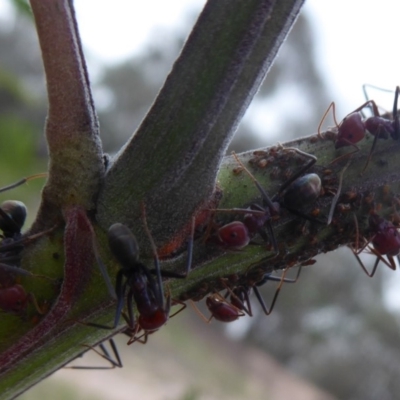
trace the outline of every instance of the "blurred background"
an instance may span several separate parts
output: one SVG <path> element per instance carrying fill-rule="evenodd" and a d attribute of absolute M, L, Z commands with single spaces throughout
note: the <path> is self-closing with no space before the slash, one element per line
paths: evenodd
<path fill-rule="evenodd" d="M 330 399 L 373 400 L 400 399 L 399 300 L 399 275 L 382 265 L 372 280 L 364 274 L 347 248 L 319 257 L 316 265 L 305 268 L 297 284 L 284 286 L 273 314 L 266 318 L 254 298 L 252 303 L 254 315 L 226 325 L 215 321 L 206 325 L 191 308 L 175 317 L 144 346 L 137 343 L 128 347 L 124 336 L 117 340 L 125 368 L 108 371 L 75 370 L 67 369 L 59 371 L 23 395 L 21 399 L 30 400 L 56 393 L 58 399 L 267 399 Z M 314 133 L 330 101 L 336 101 L 339 120 L 365 101 L 362 90 L 364 82 L 393 90 L 398 83 L 399 59 L 395 44 L 400 4 L 387 0 L 378 3 L 338 0 L 310 0 L 306 4 L 267 78 L 248 111 L 229 150 L 243 151 Z M 101 126 L 102 141 L 106 152 L 115 153 L 136 129 L 153 101 L 205 2 L 194 0 L 133 2 L 128 0 L 99 1 L 75 0 L 76 8 Z M 47 160 L 43 130 L 47 105 L 45 85 L 39 49 L 33 23 L 20 1 L 0 0 L 0 185 L 3 186 L 28 175 L 46 170 Z M 35 216 L 42 182 L 35 181 L 2 195 L 1 200 L 11 198 L 25 201 L 31 216 Z M 383 109 L 392 110 L 393 93 L 371 91 L 371 95 Z M 106 363 L 93 353 L 74 363 L 88 366 Z M 266 301 L 274 294 L 274 282 L 262 288 Z M 364 262 L 371 265 L 374 259 L 365 255 Z"/>

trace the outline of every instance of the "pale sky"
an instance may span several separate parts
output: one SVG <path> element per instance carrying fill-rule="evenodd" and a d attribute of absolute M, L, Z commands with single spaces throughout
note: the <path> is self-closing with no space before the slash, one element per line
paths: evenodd
<path fill-rule="evenodd" d="M 392 0 L 371 1 L 355 0 L 308 0 L 302 10 L 313 17 L 312 22 L 317 42 L 320 67 L 329 77 L 333 93 L 337 93 L 347 99 L 349 111 L 361 104 L 364 100 L 361 88 L 362 84 L 367 83 L 392 89 L 399 83 L 400 60 L 397 49 L 392 43 L 397 43 L 396 37 L 400 7 L 400 3 Z M 95 55 L 108 62 L 119 61 L 138 51 L 154 32 L 156 27 L 178 28 L 181 32 L 188 32 L 186 21 L 189 13 L 198 14 L 205 3 L 205 0 L 176 0 L 172 1 L 156 0 L 137 1 L 127 0 L 100 1 L 96 0 L 75 0 L 83 42 Z M 385 95 L 379 105 L 387 98 L 388 106 L 382 105 L 387 108 L 391 109 L 392 95 Z M 380 94 L 373 93 L 374 98 Z"/>

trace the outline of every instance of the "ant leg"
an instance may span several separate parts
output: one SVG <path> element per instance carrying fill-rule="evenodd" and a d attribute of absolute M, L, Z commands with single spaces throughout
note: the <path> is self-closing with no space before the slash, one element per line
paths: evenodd
<path fill-rule="evenodd" d="M 142 217 L 144 228 L 150 242 L 153 254 L 155 268 L 154 271 L 156 277 L 158 289 L 155 294 L 157 298 L 159 305 L 164 304 L 164 291 L 162 281 L 162 277 L 159 259 L 156 246 L 147 223 L 146 212 L 145 204 L 142 201 L 141 206 Z"/>
<path fill-rule="evenodd" d="M 36 299 L 36 298 L 33 293 L 29 292 L 27 296 L 27 300 L 34 306 L 37 312 L 41 315 L 42 315 L 46 312 L 40 308 Z"/>
<path fill-rule="evenodd" d="M 185 279 L 188 275 L 191 269 L 192 262 L 193 256 L 194 234 L 195 221 L 195 217 L 192 218 L 192 219 L 190 235 L 187 244 L 187 259 L 184 273 L 178 273 L 170 271 L 160 271 L 162 277 L 169 278 Z M 154 268 L 149 271 L 154 274 L 157 274 L 157 272 Z"/>
<path fill-rule="evenodd" d="M 366 99 L 366 101 L 370 100 L 370 99 L 367 93 L 367 87 L 377 90 L 385 92 L 394 92 L 390 89 L 387 89 L 383 88 L 370 84 L 363 84 L 362 86 L 365 99 Z"/>
<path fill-rule="evenodd" d="M 388 255 L 385 256 L 388 258 L 388 261 L 386 261 L 382 254 L 377 251 L 376 249 L 369 247 L 370 252 L 375 255 L 377 256 L 376 264 L 378 264 L 380 260 L 381 261 L 391 269 L 394 270 L 396 270 L 396 265 L 393 257 Z"/>
<path fill-rule="evenodd" d="M 363 84 L 363 90 L 364 96 L 367 102 L 370 98 L 367 93 L 367 87 L 384 92 L 393 93 L 393 90 L 389 89 L 382 88 L 374 85 L 368 84 Z M 372 106 L 371 109 L 373 109 Z M 385 110 L 384 110 L 385 112 L 387 111 Z"/>
<path fill-rule="evenodd" d="M 332 102 L 328 107 L 323 116 L 320 122 L 318 127 L 317 134 L 319 138 L 323 139 L 324 137 L 321 132 L 322 125 L 328 114 L 331 108 L 332 110 L 333 117 L 335 124 L 335 126 L 338 127 L 339 125 L 336 119 L 336 113 L 335 106 L 335 102 Z"/>
<path fill-rule="evenodd" d="M 138 342 L 141 344 L 146 344 L 147 342 L 149 333 L 153 333 L 151 332 L 147 332 L 146 330 L 143 334 L 137 337 L 136 335 L 137 333 L 133 336 L 128 340 L 127 345 L 131 345 L 133 343 Z"/>
<path fill-rule="evenodd" d="M 352 248 L 351 249 L 357 260 L 359 264 L 363 270 L 369 277 L 373 277 L 376 271 L 380 261 L 381 261 L 391 269 L 396 271 L 396 265 L 394 260 L 392 256 L 387 256 L 388 260 L 387 262 L 382 255 L 375 249 L 371 247 L 367 247 L 370 253 L 375 255 L 376 259 L 373 267 L 371 271 L 369 273 L 364 264 L 360 258 L 358 254 L 368 246 L 368 242 L 367 245 L 363 247 L 361 251 L 357 252 Z"/>
<path fill-rule="evenodd" d="M 187 250 L 188 255 L 187 256 L 186 268 L 184 276 L 185 279 L 189 273 L 191 269 L 193 257 L 194 237 L 195 221 L 195 217 L 192 217 L 191 229 L 190 234 L 188 241 Z"/>
<path fill-rule="evenodd" d="M 92 245 L 93 251 L 96 261 L 107 287 L 107 289 L 110 295 L 113 299 L 117 299 L 117 296 L 114 288 L 111 282 L 109 275 L 105 266 L 101 259 L 94 230 L 91 224 L 90 223 L 90 228 L 92 239 Z"/>
<path fill-rule="evenodd" d="M 349 114 L 348 115 L 358 112 L 363 111 L 361 110 L 368 106 L 371 107 L 374 116 L 380 116 L 380 114 L 377 106 L 374 100 L 368 100 L 360 106 L 358 107 Z"/>
<path fill-rule="evenodd" d="M 122 312 L 127 283 L 125 281 L 124 285 L 122 282 L 124 271 L 124 269 L 120 269 L 117 274 L 116 279 L 116 289 L 117 307 L 113 326 L 109 326 L 101 324 L 89 322 L 85 322 L 77 320 L 78 323 L 95 328 L 106 329 L 110 330 L 114 329 L 118 326 L 119 322 Z M 128 312 L 131 318 L 132 324 L 134 323 L 134 318 L 132 308 L 132 304 L 131 306 L 133 300 L 131 291 L 129 291 L 127 296 Z"/>
<path fill-rule="evenodd" d="M 185 309 L 187 306 L 184 302 L 174 299 L 176 300 L 173 300 L 174 305 L 179 304 L 181 307 L 171 315 L 168 317 L 171 318 L 175 316 Z"/>
<path fill-rule="evenodd" d="M 341 192 L 343 177 L 344 173 L 350 165 L 351 160 L 351 158 L 342 170 L 340 174 L 339 181 L 339 183 L 337 191 L 332 201 L 328 217 L 327 224 L 329 226 L 332 221 L 334 212 Z"/>
<path fill-rule="evenodd" d="M 341 139 L 344 143 L 345 141 L 348 146 L 351 146 L 355 148 L 355 150 L 348 153 L 346 153 L 336 158 L 330 162 L 329 162 L 328 166 L 329 165 L 333 164 L 345 158 L 350 157 L 354 154 L 360 151 L 360 149 L 356 144 L 351 142 L 346 139 L 342 138 L 344 139 Z"/>
<path fill-rule="evenodd" d="M 110 363 L 111 365 L 107 367 L 103 366 L 81 366 L 63 367 L 66 369 L 72 369 L 95 370 L 105 370 L 117 368 L 122 368 L 123 366 L 117 347 L 113 339 L 109 339 L 109 343 L 111 347 L 114 357 L 112 357 L 103 343 L 99 344 L 100 351 L 93 347 L 88 345 L 82 345 L 90 350 L 92 350 L 96 353 L 101 357 Z M 80 355 L 77 357 L 83 356 L 84 353 Z"/>
<path fill-rule="evenodd" d="M 227 290 L 224 296 L 225 301 L 230 294 L 231 304 L 239 309 L 244 311 L 248 316 L 253 316 L 252 311 L 251 304 L 249 296 L 249 291 L 246 286 L 238 286 L 231 289 L 226 282 L 226 279 L 220 279 Z"/>
<path fill-rule="evenodd" d="M 136 341 L 138 341 L 144 345 L 147 341 L 147 336 L 146 332 L 138 338 L 137 335 L 141 329 L 139 325 L 135 323 L 134 315 L 132 306 L 133 302 L 133 294 L 130 290 L 127 300 L 128 308 L 128 315 L 122 312 L 122 315 L 125 320 L 127 324 L 127 329 L 123 333 L 130 337 L 127 343 L 128 346 Z M 146 338 L 142 341 L 140 339 L 144 336 Z"/>
<path fill-rule="evenodd" d="M 43 275 L 34 274 L 24 269 L 19 267 L 6 264 L 2 262 L 0 262 L 0 270 L 1 270 L 15 274 L 25 276 L 41 278 L 46 279 L 52 281 L 54 281 L 54 279 L 48 277 Z M 8 258 L 1 258 L 1 261 L 8 261 Z"/>
<path fill-rule="evenodd" d="M 377 267 L 379 263 L 379 258 L 377 257 L 371 272 L 369 272 L 362 261 L 357 253 L 352 249 L 353 251 L 353 253 L 356 258 L 356 259 L 363 270 L 368 277 L 372 278 L 374 275 L 377 269 Z"/>
<path fill-rule="evenodd" d="M 394 121 L 394 128 L 393 139 L 396 140 L 400 137 L 400 133 L 399 122 L 397 115 L 397 107 L 399 92 L 399 88 L 397 85 L 395 92 L 395 96 L 393 108 L 393 113 L 392 113 Z M 378 132 L 376 132 L 374 136 L 374 140 L 365 166 L 363 170 L 362 169 L 362 173 L 364 173 L 369 163 L 372 156 L 373 151 L 375 148 L 377 141 L 378 138 L 380 137 L 381 133 L 379 130 Z M 372 108 L 375 116 L 380 116 L 379 112 L 375 103 L 371 100 L 372 104 Z"/>
<path fill-rule="evenodd" d="M 380 129 L 374 136 L 374 138 L 369 154 L 365 165 L 362 171 L 361 170 L 361 175 L 364 173 L 368 166 L 372 156 L 374 150 L 378 139 L 380 136 Z"/>
<path fill-rule="evenodd" d="M 258 287 L 264 285 L 267 281 L 271 281 L 280 282 L 282 278 L 281 276 L 271 276 L 270 274 L 266 274 L 262 280 L 256 283 L 257 288 Z M 284 281 L 286 283 L 295 283 L 298 281 L 303 265 L 298 266 L 298 270 L 295 278 L 294 279 L 288 278 L 284 278 L 283 282 Z"/>
<path fill-rule="evenodd" d="M 258 232 L 265 242 L 268 237 L 273 247 L 276 257 L 279 253 L 279 249 L 278 245 L 270 220 L 267 220 L 265 224 L 268 233 L 266 238 L 265 236 L 264 238 L 264 234 L 262 230 L 260 228 Z"/>
<path fill-rule="evenodd" d="M 48 174 L 46 173 L 39 173 L 41 174 L 36 174 L 22 179 L 14 183 L 9 185 L 2 188 L 0 188 L 0 193 L 4 192 L 17 187 L 31 180 L 39 178 L 44 178 L 48 176 Z"/>
<path fill-rule="evenodd" d="M 31 243 L 32 241 L 37 239 L 53 231 L 57 228 L 57 225 L 49 229 L 21 239 L 12 241 L 12 242 L 0 245 L 0 252 L 11 250 L 18 246 L 23 246 L 27 244 L 27 243 Z"/>
<path fill-rule="evenodd" d="M 286 268 L 283 272 L 281 277 L 280 282 L 276 290 L 270 306 L 268 310 L 263 299 L 256 285 L 253 288 L 254 292 L 263 310 L 263 311 L 267 316 L 271 314 L 273 310 L 282 286 L 285 281 L 285 276 L 289 268 Z"/>
<path fill-rule="evenodd" d="M 213 314 L 208 318 L 202 313 L 193 300 L 189 300 L 190 303 L 195 312 L 202 318 L 205 323 L 210 323 L 213 317 Z"/>
<path fill-rule="evenodd" d="M 363 245 L 360 249 L 359 244 L 359 230 L 358 221 L 355 213 L 353 213 L 353 217 L 355 225 L 356 235 L 355 250 L 351 245 L 347 246 L 353 251 L 351 252 L 358 254 L 362 253 L 369 244 L 371 240 L 369 241 L 368 241 L 364 238 L 365 243 Z"/>

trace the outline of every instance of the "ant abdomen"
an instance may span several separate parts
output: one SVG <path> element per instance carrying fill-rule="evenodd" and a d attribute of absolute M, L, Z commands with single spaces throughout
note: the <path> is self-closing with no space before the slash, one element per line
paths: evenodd
<path fill-rule="evenodd" d="M 16 235 L 20 234 L 22 228 L 25 222 L 27 214 L 27 209 L 25 205 L 21 201 L 13 200 L 8 200 L 3 202 L 0 206 L 1 210 L 0 215 L 0 228 L 3 232 L 5 237 L 13 237 Z"/>
<path fill-rule="evenodd" d="M 130 265 L 134 264 L 138 261 L 139 257 L 139 247 L 136 238 L 128 227 L 120 223 L 116 223 L 111 225 L 108 231 L 108 240 L 110 248 L 113 254 L 118 261 L 122 265 Z"/>
<path fill-rule="evenodd" d="M 308 206 L 312 205 L 316 199 L 320 196 L 322 186 L 320 177 L 314 173 L 310 173 L 312 174 L 307 174 L 295 180 L 286 190 L 283 196 L 283 205 L 289 209 L 303 209 Z"/>

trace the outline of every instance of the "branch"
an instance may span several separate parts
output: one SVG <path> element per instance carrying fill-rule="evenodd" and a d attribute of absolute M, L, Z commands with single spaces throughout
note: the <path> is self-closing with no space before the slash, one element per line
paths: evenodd
<path fill-rule="evenodd" d="M 157 99 L 137 132 L 116 159 L 107 176 L 99 198 L 97 219 L 104 230 L 117 221 L 128 225 L 140 239 L 144 231 L 137 225 L 140 218 L 140 202 L 145 201 L 152 233 L 160 245 L 162 254 L 171 254 L 186 239 L 192 215 L 205 207 L 213 192 L 217 172 L 227 146 L 240 120 L 262 81 L 299 11 L 302 1 L 276 2 L 268 0 L 252 0 L 248 1 L 211 1 L 207 3 Z M 142 247 L 148 248 L 148 242 L 140 243 Z"/>
<path fill-rule="evenodd" d="M 231 135 L 261 82 L 298 12 L 303 1 L 279 2 L 266 1 L 230 2 L 210 1 L 205 8 L 181 55 L 153 107 L 137 133 L 115 161 L 103 184 L 104 166 L 98 134 L 98 126 L 71 2 L 63 0 L 32 0 L 32 7 L 37 25 L 48 85 L 49 109 L 46 131 L 51 159 L 49 176 L 38 217 L 32 229 L 35 233 L 57 225 L 54 233 L 32 243 L 27 243 L 22 259 L 22 266 L 39 275 L 47 275 L 63 285 L 49 283 L 42 300 L 50 309 L 41 319 L 30 309 L 24 322 L 19 316 L 7 315 L 2 346 L 1 389 L 4 396 L 15 396 L 83 351 L 82 344 L 95 343 L 114 332 L 82 326 L 77 319 L 108 324 L 114 319 L 115 306 L 105 289 L 105 283 L 93 260 L 93 223 L 103 262 L 108 266 L 110 276 L 115 277 L 118 267 L 107 246 L 104 232 L 112 222 L 123 222 L 133 227 L 142 247 L 148 248 L 147 238 L 137 225 L 140 202 L 144 200 L 149 217 L 149 225 L 165 257 L 180 248 L 186 237 L 186 225 L 194 213 L 198 213 L 197 226 L 203 227 L 212 194 L 219 165 Z M 245 273 L 252 262 L 264 268 L 279 268 L 288 260 L 286 256 L 273 257 L 264 246 L 250 246 L 240 253 L 230 253 L 198 237 L 196 244 L 194 269 L 186 281 L 170 283 L 173 298 L 199 298 L 219 284 L 218 277 L 230 275 L 233 271 Z M 245 205 L 254 201 L 254 192 L 250 195 L 233 187 L 239 178 L 228 183 L 232 168 L 229 163 L 221 169 L 220 181 L 226 207 Z M 22 283 L 34 293 L 42 295 L 42 284 L 33 278 Z M 181 269 L 181 257 L 170 261 L 167 266 L 175 270 Z M 278 241 L 282 240 L 287 225 L 277 225 Z M 230 197 L 229 192 L 236 193 L 241 199 Z M 313 256 L 314 249 L 300 260 Z M 94 218 L 96 207 L 98 227 Z M 265 258 L 272 262 L 265 266 Z M 289 216 L 287 224 L 294 219 Z"/>
<path fill-rule="evenodd" d="M 61 211 L 66 206 L 78 204 L 88 210 L 95 209 L 95 201 L 104 173 L 103 157 L 99 135 L 99 127 L 93 101 L 85 62 L 76 23 L 72 0 L 32 0 L 31 4 L 39 38 L 46 77 L 49 102 L 49 107 L 46 125 L 46 135 L 50 156 L 49 179 L 45 187 L 40 211 L 32 230 L 34 232 L 49 228 L 61 219 Z"/>

